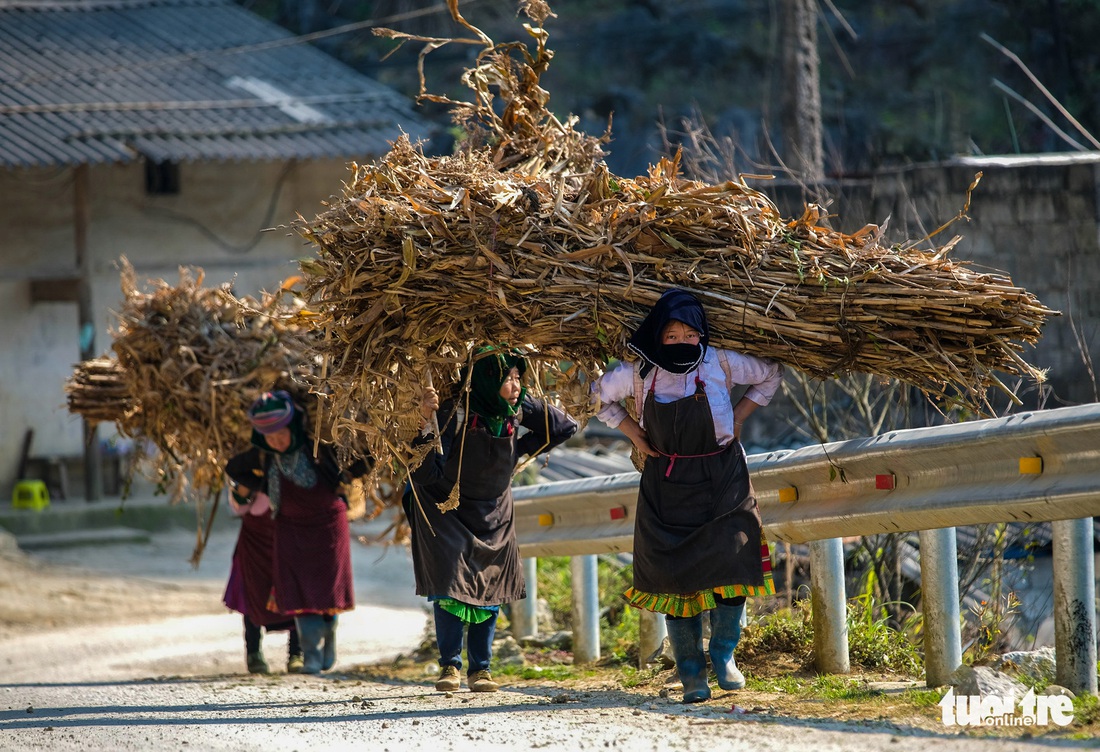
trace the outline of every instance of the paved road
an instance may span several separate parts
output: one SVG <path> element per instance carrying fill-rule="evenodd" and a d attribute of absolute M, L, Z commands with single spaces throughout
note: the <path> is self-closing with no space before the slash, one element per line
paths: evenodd
<path fill-rule="evenodd" d="M 278 752 L 285 750 L 341 750 L 463 752 L 547 750 L 814 750 L 818 752 L 924 752 L 936 744 L 957 752 L 1034 752 L 1055 747 L 1091 746 L 1080 742 L 1007 742 L 898 730 L 885 723 L 853 726 L 728 713 L 736 695 L 706 707 L 685 706 L 667 698 L 640 696 L 609 687 L 580 692 L 524 681 L 495 694 L 432 692 L 428 676 L 423 686 L 372 681 L 354 667 L 409 650 L 419 642 L 427 619 L 421 601 L 413 596 L 411 570 L 406 551 L 354 547 L 358 608 L 344 617 L 339 631 L 340 657 L 336 670 L 323 676 L 277 675 L 263 677 L 244 674 L 239 619 L 225 612 L 158 620 L 142 625 L 71 626 L 40 633 L 18 633 L 0 648 L 0 750 L 100 751 L 133 750 L 218 750 Z M 234 534 L 216 533 L 198 571 L 187 566 L 194 534 L 183 532 L 154 535 L 150 543 L 47 551 L 36 554 L 54 563 L 69 563 L 110 574 L 144 577 L 166 583 L 207 583 L 215 599 L 225 581 Z M 277 668 L 285 657 L 285 637 L 267 641 L 267 660 Z"/>
<path fill-rule="evenodd" d="M 159 621 L 138 629 L 128 626 L 109 626 L 90 629 L 78 627 L 29 639 L 27 650 L 14 654 L 5 646 L 0 646 L 7 659 L 3 671 L 10 682 L 56 675 L 56 679 L 79 676 L 108 680 L 131 677 L 139 665 L 150 675 L 191 675 L 193 665 L 224 674 L 242 671 L 244 650 L 240 616 L 227 611 L 220 603 L 236 538 L 235 521 L 229 520 L 214 530 L 197 569 L 188 563 L 195 544 L 195 533 L 185 530 L 150 534 L 148 542 L 105 545 L 87 545 L 33 550 L 32 556 L 47 563 L 76 567 L 84 571 L 168 584 L 208 587 L 211 593 L 209 614 Z M 340 661 L 344 666 L 370 662 L 415 648 L 427 625 L 424 599 L 415 596 L 410 556 L 406 547 L 352 545 L 352 553 L 357 609 L 341 616 L 338 638 Z M 264 640 L 265 655 L 273 668 L 286 666 L 286 633 L 275 633 Z M 62 645 L 70 652 L 66 665 L 39 666 L 39 646 Z M 356 525 L 356 533 L 373 536 L 380 532 L 379 525 Z"/>

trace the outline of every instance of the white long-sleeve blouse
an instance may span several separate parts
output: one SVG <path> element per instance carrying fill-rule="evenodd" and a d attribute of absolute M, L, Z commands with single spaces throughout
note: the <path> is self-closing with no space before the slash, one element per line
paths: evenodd
<path fill-rule="evenodd" d="M 734 440 L 734 414 L 730 391 L 736 386 L 749 385 L 744 396 L 762 407 L 770 402 L 782 381 L 783 367 L 776 362 L 727 350 L 709 347 L 703 360 L 694 371 L 678 375 L 655 366 L 642 380 L 638 374 L 642 362 L 621 363 L 593 383 L 593 399 L 599 399 L 597 417 L 611 428 L 617 427 L 628 414 L 621 401 L 632 395 L 640 414 L 647 394 L 652 386 L 656 400 L 664 404 L 695 394 L 697 375 L 704 383 L 713 418 L 717 444 L 725 446 Z M 639 415 L 641 426 L 645 427 L 643 416 Z"/>

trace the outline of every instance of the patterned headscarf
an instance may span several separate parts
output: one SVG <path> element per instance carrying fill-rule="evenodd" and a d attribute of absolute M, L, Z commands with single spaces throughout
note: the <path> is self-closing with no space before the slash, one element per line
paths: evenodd
<path fill-rule="evenodd" d="M 286 390 L 277 390 L 262 393 L 253 403 L 248 412 L 249 420 L 253 428 L 251 443 L 255 446 L 268 451 L 275 451 L 267 442 L 265 437 L 283 428 L 289 428 L 291 432 L 291 444 L 283 454 L 289 454 L 305 444 L 307 440 L 303 423 L 303 414 L 294 402 L 292 397 Z"/>
<path fill-rule="evenodd" d="M 251 424 L 256 431 L 264 435 L 271 434 L 289 426 L 295 414 L 294 403 L 289 393 L 283 390 L 263 392 L 254 402 L 247 413 Z"/>
<path fill-rule="evenodd" d="M 273 454 L 267 470 L 268 495 L 274 517 L 278 515 L 281 505 L 282 478 L 284 478 L 302 488 L 313 488 L 317 481 L 317 474 L 313 464 L 304 449 L 306 440 L 301 411 L 297 408 L 290 394 L 282 389 L 263 393 L 254 402 L 247 413 L 253 427 L 252 444 Z M 268 444 L 265 437 L 284 428 L 289 428 L 291 432 L 291 442 L 287 449 L 281 452 L 277 451 Z"/>

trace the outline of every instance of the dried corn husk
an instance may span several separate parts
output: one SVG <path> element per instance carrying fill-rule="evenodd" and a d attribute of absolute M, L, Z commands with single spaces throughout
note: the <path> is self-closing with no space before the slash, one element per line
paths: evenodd
<path fill-rule="evenodd" d="M 475 93 L 472 104 L 423 94 L 421 98 L 450 103 L 470 137 L 455 156 L 427 157 L 404 137 L 375 163 L 357 165 L 342 194 L 314 219 L 299 218 L 296 229 L 317 246 L 317 258 L 302 262 L 308 298 L 323 336 L 313 341 L 325 363 L 324 382 L 332 394 L 329 424 L 337 444 L 411 467 L 419 460 L 405 444 L 414 433 L 422 384 L 451 382 L 474 346 L 491 342 L 526 348 L 536 363 L 536 382 L 578 418 L 593 415 L 587 387 L 611 358 L 622 357 L 629 334 L 652 304 L 670 287 L 693 290 L 707 309 L 714 345 L 776 360 L 819 378 L 856 371 L 904 380 L 937 400 L 960 401 L 982 411 L 989 387 L 1006 389 L 996 371 L 1039 380 L 1044 375 L 1022 359 L 1023 346 L 1035 343 L 1050 310 L 1003 274 L 978 272 L 948 256 L 958 237 L 938 247 L 887 243 L 874 224 L 850 235 L 828 228 L 822 210 L 810 204 L 798 219 L 783 218 L 773 202 L 742 179 L 713 185 L 682 178 L 677 160 L 662 159 L 644 177 L 616 178 L 600 160 L 602 139 L 590 139 L 552 116 L 538 80 L 549 60 L 541 3 L 524 3 L 538 28 L 526 27 L 538 45 L 533 56 L 524 45 L 496 45 L 462 18 L 451 1 L 452 16 L 485 46 L 463 80 Z M 369 405 L 369 423 L 339 417 L 357 405 Z M 451 41 L 383 32 L 435 46 Z"/>
<path fill-rule="evenodd" d="M 114 357 L 106 356 L 83 361 L 75 366 L 73 374 L 65 385 L 69 412 L 82 415 L 89 423 L 120 421 L 134 409 L 133 400 L 124 370 Z"/>

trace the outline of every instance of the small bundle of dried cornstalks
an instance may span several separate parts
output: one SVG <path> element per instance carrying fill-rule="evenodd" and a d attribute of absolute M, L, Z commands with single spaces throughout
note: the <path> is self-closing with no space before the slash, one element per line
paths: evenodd
<path fill-rule="evenodd" d="M 297 222 L 298 231 L 318 246 L 318 257 L 302 263 L 309 298 L 324 336 L 314 341 L 325 363 L 321 377 L 332 394 L 327 422 L 340 446 L 411 466 L 419 460 L 404 443 L 415 432 L 419 396 L 424 384 L 451 382 L 475 345 L 494 343 L 525 347 L 537 362 L 540 385 L 579 418 L 592 415 L 587 386 L 611 358 L 624 356 L 626 340 L 650 306 L 669 288 L 691 289 L 707 307 L 713 345 L 771 358 L 820 378 L 852 371 L 902 379 L 933 396 L 984 407 L 988 387 L 1005 388 L 995 371 L 1042 377 L 1019 356 L 1023 345 L 1034 343 L 1050 310 L 1003 275 L 977 272 L 947 256 L 957 240 L 927 250 L 885 243 L 875 225 L 849 235 L 828 228 L 814 205 L 796 220 L 783 219 L 773 202 L 741 180 L 711 185 L 681 178 L 676 160 L 661 160 L 647 175 L 631 179 L 612 176 L 599 159 L 598 143 L 556 120 L 546 109 L 548 96 L 537 84 L 550 56 L 538 15 L 536 56 L 523 45 L 496 45 L 462 19 L 451 1 L 452 16 L 487 47 L 463 79 L 475 92 L 474 104 L 450 102 L 471 136 L 457 155 L 431 159 L 403 138 L 378 162 L 354 166 L 354 177 L 318 217 Z M 371 421 L 346 419 L 359 404 L 370 408 Z M 446 41 L 420 38 L 388 33 L 437 45 Z M 494 90 L 500 91 L 504 106 L 494 106 Z"/>
<path fill-rule="evenodd" d="M 121 421 L 134 409 L 134 403 L 125 372 L 114 357 L 101 357 L 87 360 L 77 365 L 65 386 L 69 411 L 81 415 L 91 423 Z"/>

